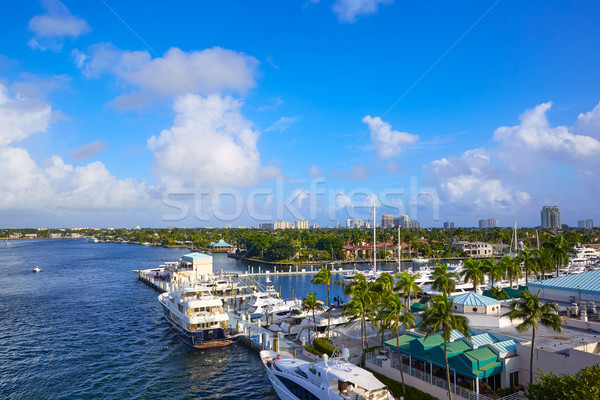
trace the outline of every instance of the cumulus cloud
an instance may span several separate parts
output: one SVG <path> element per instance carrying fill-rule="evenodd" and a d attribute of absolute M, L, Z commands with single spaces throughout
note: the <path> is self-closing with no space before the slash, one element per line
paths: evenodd
<path fill-rule="evenodd" d="M 393 3 L 393 0 L 336 0 L 333 5 L 333 10 L 338 17 L 339 21 L 349 23 L 355 22 L 358 16 L 377 13 L 380 5 Z"/>
<path fill-rule="evenodd" d="M 83 34 L 90 32 L 90 28 L 86 21 L 79 17 L 72 15 L 65 5 L 58 0 L 43 0 L 42 3 L 45 13 L 41 15 L 34 16 L 29 22 L 29 28 L 35 35 L 28 43 L 30 47 L 34 49 L 58 51 L 62 49 L 65 37 L 76 38 Z"/>
<path fill-rule="evenodd" d="M 211 95 L 205 98 L 193 95 L 187 95 L 176 98 L 174 105 L 176 116 L 173 126 L 148 140 L 148 146 L 154 153 L 154 169 L 160 175 L 169 177 L 190 179 L 217 185 L 251 185 L 257 182 L 261 172 L 260 159 L 256 146 L 259 134 L 253 127 L 251 122 L 244 118 L 241 112 L 241 103 L 229 96 Z"/>
<path fill-rule="evenodd" d="M 72 151 L 71 154 L 71 158 L 75 160 L 79 160 L 91 157 L 107 149 L 107 143 L 104 141 L 95 141 L 84 145 L 79 148 Z"/>
<path fill-rule="evenodd" d="M 162 57 L 154 58 L 146 51 L 131 51 L 121 50 L 109 43 L 101 43 L 89 47 L 86 54 L 75 49 L 72 53 L 76 64 L 87 77 L 98 77 L 106 73 L 112 74 L 132 91 L 124 94 L 114 100 L 112 105 L 120 109 L 139 107 L 153 98 L 165 96 L 177 96 L 192 93 L 207 95 L 226 91 L 243 92 L 255 86 L 259 62 L 255 58 L 242 53 L 217 47 L 198 51 L 185 52 L 177 48 L 171 48 Z"/>
<path fill-rule="evenodd" d="M 573 128 L 574 132 L 583 135 L 587 135 L 595 138 L 600 140 L 600 101 L 594 109 L 586 113 L 581 113 L 577 118 L 577 120 Z"/>
<path fill-rule="evenodd" d="M 284 116 L 280 118 L 277 121 L 267 128 L 266 127 L 265 132 L 274 131 L 278 132 L 282 132 L 288 129 L 292 124 L 298 120 L 298 117 L 288 117 Z"/>
<path fill-rule="evenodd" d="M 452 157 L 435 160 L 430 163 L 430 169 L 439 185 L 446 201 L 458 205 L 465 205 L 475 210 L 482 210 L 486 209 L 495 210 L 505 209 L 526 204 L 531 200 L 529 193 L 505 186 L 500 179 L 500 174 L 491 164 L 490 154 L 482 149 L 475 149 L 464 152 L 460 157 Z"/>
<path fill-rule="evenodd" d="M 372 117 L 368 115 L 361 120 L 369 126 L 371 141 L 374 146 L 379 157 L 383 159 L 398 156 L 402 151 L 405 146 L 414 143 L 419 139 L 418 135 L 414 135 L 409 133 L 392 130 L 391 125 L 387 122 L 382 121 L 380 117 Z"/>
<path fill-rule="evenodd" d="M 46 132 L 52 116 L 52 111 L 49 105 L 39 100 L 29 98 L 22 96 L 10 97 L 6 87 L 0 84 L 0 145 L 7 145 L 13 142 L 22 140 L 38 132 Z"/>
<path fill-rule="evenodd" d="M 550 127 L 546 114 L 553 104 L 549 102 L 538 105 L 532 109 L 525 111 L 520 117 L 521 124 L 510 127 L 504 126 L 497 129 L 494 133 L 494 139 L 502 142 L 503 158 L 524 162 L 529 162 L 533 156 L 555 162 L 565 162 L 578 164 L 585 160 L 596 162 L 598 154 L 600 154 L 600 142 L 591 136 L 579 135 L 570 132 L 568 127 L 564 126 Z M 579 119 L 586 120 L 593 122 L 595 115 L 587 115 Z"/>

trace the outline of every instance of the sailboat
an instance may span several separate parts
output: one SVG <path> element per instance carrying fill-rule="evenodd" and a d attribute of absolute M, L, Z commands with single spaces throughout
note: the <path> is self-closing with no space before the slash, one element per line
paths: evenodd
<path fill-rule="evenodd" d="M 378 279 L 381 275 L 383 271 L 377 271 L 377 256 L 376 233 L 376 204 L 374 201 L 373 206 L 373 264 L 371 270 L 365 274 L 365 278 L 369 281 L 374 281 Z"/>

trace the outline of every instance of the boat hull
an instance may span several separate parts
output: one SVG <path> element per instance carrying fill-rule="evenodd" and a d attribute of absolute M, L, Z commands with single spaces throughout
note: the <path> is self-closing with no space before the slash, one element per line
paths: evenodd
<path fill-rule="evenodd" d="M 164 316 L 171 330 L 175 333 L 177 337 L 187 345 L 198 350 L 204 350 L 216 348 L 221 348 L 229 346 L 233 343 L 232 339 L 223 328 L 209 329 L 203 330 L 196 332 L 190 332 L 182 327 L 171 317 L 171 313 L 169 309 L 163 305 Z"/>

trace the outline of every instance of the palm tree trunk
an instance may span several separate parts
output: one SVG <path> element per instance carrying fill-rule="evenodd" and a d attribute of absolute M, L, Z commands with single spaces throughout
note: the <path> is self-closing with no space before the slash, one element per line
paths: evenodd
<path fill-rule="evenodd" d="M 449 400 L 452 400 L 452 393 L 451 386 L 449 369 L 449 365 L 447 355 L 447 351 L 446 342 L 444 339 L 444 352 L 446 368 L 446 374 L 448 386 L 448 392 Z"/>
<path fill-rule="evenodd" d="M 533 367 L 534 353 L 535 333 L 535 327 L 533 327 L 532 332 L 531 350 L 530 359 L 530 384 L 533 383 Z"/>
<path fill-rule="evenodd" d="M 399 321 L 400 320 L 396 319 L 397 337 L 397 350 L 399 365 L 401 377 L 403 393 L 406 397 L 406 390 L 404 377 L 402 365 L 402 355 L 399 348 Z"/>
<path fill-rule="evenodd" d="M 314 336 L 316 340 L 317 334 L 317 327 L 315 315 L 315 308 L 313 308 L 312 312 L 313 316 L 313 320 L 315 327 L 315 336 Z M 314 340 L 313 341 L 314 343 Z"/>
<path fill-rule="evenodd" d="M 528 286 L 528 272 L 527 268 L 525 269 L 526 275 L 526 286 Z"/>

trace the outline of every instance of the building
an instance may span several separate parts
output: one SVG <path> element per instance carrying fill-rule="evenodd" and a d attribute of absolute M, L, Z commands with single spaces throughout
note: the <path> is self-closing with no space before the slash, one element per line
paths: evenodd
<path fill-rule="evenodd" d="M 479 229 L 484 229 L 488 228 L 488 220 L 482 219 L 480 219 L 479 222 Z"/>
<path fill-rule="evenodd" d="M 212 252 L 218 253 L 223 252 L 227 252 L 233 249 L 233 246 L 226 242 L 222 239 L 221 239 L 217 242 L 211 242 L 210 244 L 210 248 Z"/>
<path fill-rule="evenodd" d="M 528 286 L 533 294 L 539 290 L 541 299 L 556 301 L 561 303 L 590 302 L 600 302 L 600 270 L 595 270 L 587 272 L 559 277 L 536 282 L 530 282 Z"/>
<path fill-rule="evenodd" d="M 444 222 L 444 226 L 443 224 L 444 229 L 454 229 L 455 227 L 455 226 L 454 222 Z"/>
<path fill-rule="evenodd" d="M 591 219 L 588 219 L 584 220 L 578 221 L 578 228 L 587 229 L 593 229 L 593 220 Z"/>
<path fill-rule="evenodd" d="M 347 219 L 346 222 L 346 228 L 370 228 L 370 225 L 368 221 L 366 221 L 359 219 Z"/>
<path fill-rule="evenodd" d="M 273 229 L 291 229 L 292 226 L 291 222 L 285 221 L 277 221 L 273 223 Z"/>
<path fill-rule="evenodd" d="M 313 224 L 312 227 L 312 229 L 318 229 L 319 228 L 319 224 L 315 223 L 317 224 Z"/>
<path fill-rule="evenodd" d="M 393 228 L 394 226 L 394 219 L 392 215 L 390 214 L 383 214 L 381 217 L 381 226 L 384 228 Z"/>
<path fill-rule="evenodd" d="M 418 221 L 414 220 L 412 221 L 408 221 L 405 227 L 408 229 L 420 229 L 420 224 Z"/>
<path fill-rule="evenodd" d="M 309 229 L 310 226 L 309 221 L 305 220 L 296 220 L 295 224 L 295 228 L 298 229 Z"/>
<path fill-rule="evenodd" d="M 452 246 L 460 248 L 459 249 L 465 256 L 473 258 L 487 258 L 493 256 L 493 248 L 492 244 L 481 242 L 455 241 L 449 244 Z"/>
<path fill-rule="evenodd" d="M 561 219 L 561 215 L 558 206 L 544 206 L 541 211 L 541 226 L 543 230 L 548 228 L 553 229 L 562 229 Z"/>
<path fill-rule="evenodd" d="M 264 230 L 270 230 L 274 229 L 274 224 L 272 223 L 262 223 L 258 225 L 258 228 Z"/>
<path fill-rule="evenodd" d="M 488 228 L 492 229 L 493 228 L 497 228 L 499 226 L 499 222 L 497 218 L 491 218 L 489 219 L 488 220 Z"/>
<path fill-rule="evenodd" d="M 399 217 L 394 218 L 394 225 L 398 227 L 405 228 L 407 228 L 410 221 L 410 219 L 408 215 L 402 215 Z"/>

